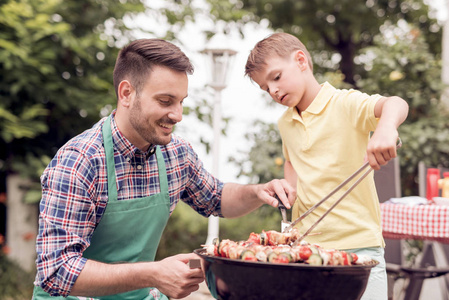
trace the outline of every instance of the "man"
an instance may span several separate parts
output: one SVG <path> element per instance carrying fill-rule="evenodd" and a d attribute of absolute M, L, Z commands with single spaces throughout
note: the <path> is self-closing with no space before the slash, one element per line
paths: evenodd
<path fill-rule="evenodd" d="M 122 49 L 118 56 L 114 72 L 114 84 L 118 100 L 116 111 L 70 141 L 60 149 L 41 177 L 42 185 L 42 198 L 40 206 L 39 231 L 37 239 L 37 273 L 34 292 L 34 299 L 48 299 L 52 296 L 77 296 L 113 299 L 161 299 L 185 297 L 198 288 L 204 277 L 200 269 L 190 269 L 187 265 L 188 260 L 198 257 L 194 254 L 180 254 L 155 262 L 154 258 L 160 238 L 169 217 L 179 200 L 186 202 L 199 213 L 205 216 L 216 215 L 222 217 L 235 218 L 251 212 L 265 203 L 275 207 L 279 203 L 274 197 L 276 193 L 286 207 L 290 208 L 296 197 L 296 191 L 284 180 L 274 180 L 266 184 L 254 185 L 224 184 L 206 171 L 189 143 L 179 137 L 171 135 L 174 125 L 181 121 L 183 101 L 187 97 L 188 75 L 193 73 L 193 68 L 189 60 L 179 48 L 167 41 L 156 39 L 141 39 L 133 42 Z"/>

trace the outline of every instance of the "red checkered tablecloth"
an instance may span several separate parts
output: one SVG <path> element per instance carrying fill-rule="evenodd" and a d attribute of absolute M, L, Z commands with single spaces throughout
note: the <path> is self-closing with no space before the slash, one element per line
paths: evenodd
<path fill-rule="evenodd" d="M 449 243 L 449 206 L 429 205 L 406 205 L 400 204 L 380 203 L 381 211 L 383 235 L 385 238 L 398 239 L 421 239 L 438 241 L 444 243 Z"/>

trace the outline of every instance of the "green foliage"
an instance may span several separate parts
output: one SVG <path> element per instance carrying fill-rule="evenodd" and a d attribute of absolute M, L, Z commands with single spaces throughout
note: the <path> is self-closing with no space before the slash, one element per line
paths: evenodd
<path fill-rule="evenodd" d="M 231 158 L 228 160 L 241 168 L 237 176 L 244 176 L 249 177 L 251 183 L 261 183 L 269 181 L 276 178 L 283 178 L 283 164 L 282 143 L 276 124 L 267 124 L 261 121 L 255 121 L 253 126 L 254 132 L 250 132 L 245 135 L 246 139 L 250 141 L 251 147 L 247 157 L 241 159 Z"/>
<path fill-rule="evenodd" d="M 31 204 L 40 200 L 40 189 L 39 178 L 50 159 L 67 140 L 91 126 L 102 116 L 110 112 L 116 101 L 112 84 L 112 72 L 117 52 L 116 41 L 122 42 L 132 38 L 122 20 L 124 16 L 145 10 L 143 4 L 138 0 L 119 1 L 105 0 L 101 1 L 91 0 L 82 1 L 64 0 L 7 0 L 0 3 L 0 166 L 1 178 L 6 178 L 7 174 L 16 172 L 35 181 L 27 189 L 24 201 Z M 115 35 L 105 35 L 112 31 Z"/>
<path fill-rule="evenodd" d="M 428 166 L 441 166 L 445 167 L 449 166 L 449 127 L 447 123 L 448 115 L 444 116 L 438 116 L 431 118 L 423 118 L 414 123 L 404 127 L 402 131 L 407 140 L 408 149 L 402 156 L 405 160 L 405 166 L 409 172 L 413 171 L 412 167 L 417 165 L 418 161 L 423 161 Z"/>
<path fill-rule="evenodd" d="M 195 11 L 189 6 L 190 1 L 166 1 L 163 7 L 155 9 L 148 8 L 139 0 L 116 1 L 112 0 L 86 0 L 82 1 L 68 0 L 5 0 L 0 3 L 0 171 L 3 179 L 9 173 L 18 172 L 37 181 L 45 166 L 41 163 L 43 157 L 52 157 L 61 146 L 71 138 L 93 125 L 101 117 L 108 114 L 115 107 L 116 99 L 112 81 L 112 73 L 119 47 L 134 39 L 134 33 L 124 24 L 124 18 L 133 17 L 146 10 L 147 14 L 164 22 L 167 29 L 166 38 L 174 38 L 175 34 L 193 17 Z M 153 34 L 152 30 L 136 29 L 138 33 Z M 23 165 L 33 165 L 39 169 L 22 168 Z"/>
<path fill-rule="evenodd" d="M 159 245 L 156 258 L 157 260 L 179 253 L 191 252 L 195 249 L 199 248 L 205 243 L 207 235 L 207 218 L 202 217 L 186 204 L 180 201 L 170 218 L 166 227 Z"/>
<path fill-rule="evenodd" d="M 427 43 L 431 45 L 432 53 L 441 53 L 441 35 L 437 21 L 428 16 L 428 7 L 420 0 L 396 0 L 356 1 L 348 0 L 340 1 L 318 0 L 313 1 L 267 0 L 244 0 L 240 1 L 208 0 L 211 6 L 211 16 L 216 22 L 223 21 L 227 23 L 225 30 L 229 30 L 235 27 L 240 27 L 249 22 L 259 22 L 266 19 L 275 31 L 281 31 L 293 34 L 301 39 L 311 53 L 318 72 L 333 71 L 340 69 L 345 76 L 345 81 L 353 85 L 356 84 L 356 75 L 363 75 L 364 71 L 352 62 L 360 50 L 368 46 L 372 45 L 374 37 L 378 34 L 381 26 L 386 22 L 396 24 L 400 19 L 414 24 L 423 31 Z M 338 54 L 341 58 L 338 62 L 331 58 L 334 54 Z"/>
<path fill-rule="evenodd" d="M 441 60 L 431 53 L 424 39 L 423 34 L 419 29 L 408 26 L 402 29 L 396 26 L 385 27 L 386 34 L 382 34 L 376 37 L 374 46 L 363 49 L 359 58 L 367 72 L 366 77 L 358 81 L 358 86 L 367 93 L 380 93 L 384 95 L 396 95 L 409 102 L 410 110 L 406 123 L 413 123 L 424 117 L 439 115 L 442 109 L 440 101 L 443 85 L 441 78 Z M 394 37 L 390 37 L 391 33 L 395 33 Z"/>
<path fill-rule="evenodd" d="M 31 299 L 32 295 L 33 286 L 32 282 L 34 281 L 34 274 L 29 273 L 21 269 L 19 265 L 9 260 L 5 254 L 0 250 L 0 291 L 1 299 L 8 300 L 18 300 Z"/>
<path fill-rule="evenodd" d="M 449 125 L 447 121 L 449 117 L 449 109 L 443 106 L 440 99 L 444 86 L 441 81 L 441 61 L 430 52 L 421 32 L 416 28 L 411 27 L 401 30 L 395 26 L 385 29 L 396 33 L 394 38 L 379 35 L 375 40 L 375 46 L 366 48 L 362 52 L 361 59 L 364 63 L 364 67 L 369 71 L 366 78 L 358 81 L 358 85 L 367 93 L 378 93 L 386 95 L 396 95 L 406 100 L 409 104 L 410 109 L 408 118 L 399 129 L 399 133 L 403 142 L 403 146 L 399 151 L 401 162 L 402 191 L 404 195 L 418 195 L 417 177 L 419 161 L 424 161 L 427 165 L 449 167 Z"/>
<path fill-rule="evenodd" d="M 0 133 L 2 139 L 8 143 L 15 139 L 28 138 L 32 138 L 41 133 L 45 133 L 48 129 L 47 124 L 44 123 L 37 120 L 41 117 L 48 115 L 48 111 L 44 109 L 42 105 L 36 104 L 26 110 L 22 111 L 19 116 L 17 116 L 4 109 L 0 107 L 0 124 L 3 129 Z"/>
<path fill-rule="evenodd" d="M 43 155 L 39 157 L 36 156 L 31 153 L 26 153 L 25 157 L 18 157 L 14 160 L 13 165 L 13 169 L 19 174 L 23 177 L 30 178 L 40 178 L 45 167 L 50 163 L 51 159 L 49 156 Z M 37 180 L 30 180 L 28 184 L 20 187 L 24 192 L 24 198 L 23 200 L 25 203 L 32 204 L 38 203 L 41 199 L 41 183 Z"/>
<path fill-rule="evenodd" d="M 130 11 L 139 12 L 145 8 L 139 0 L 117 1 L 24 0 L 18 1 L 7 0 L 0 4 L 0 150 L 1 173 L 24 172 L 23 176 L 33 176 L 36 170 L 26 169 L 15 169 L 20 163 L 35 165 L 34 159 L 39 161 L 42 156 L 52 157 L 58 148 L 70 138 L 86 129 L 96 122 L 101 115 L 111 110 L 115 100 L 112 84 L 112 71 L 117 51 L 114 45 L 117 40 L 123 41 L 130 37 L 121 19 Z M 105 36 L 107 30 L 122 33 L 117 36 Z"/>
<path fill-rule="evenodd" d="M 434 166 L 449 167 L 449 125 L 447 122 L 449 115 L 446 113 L 427 118 L 422 118 L 414 123 L 403 125 L 400 132 L 404 144 L 403 149 L 399 150 L 399 154 L 401 158 L 401 171 L 402 191 L 404 195 L 419 195 L 418 186 L 418 165 L 419 161 L 423 161 L 428 166 Z"/>

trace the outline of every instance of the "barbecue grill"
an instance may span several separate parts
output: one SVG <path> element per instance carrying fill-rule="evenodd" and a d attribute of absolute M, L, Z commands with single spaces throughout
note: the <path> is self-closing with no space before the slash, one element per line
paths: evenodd
<path fill-rule="evenodd" d="M 274 299 L 279 300 L 355 300 L 360 299 L 366 288 L 371 269 L 379 263 L 373 260 L 371 264 L 367 265 L 335 266 L 317 266 L 300 263 L 279 264 L 275 263 L 237 260 L 207 255 L 205 249 L 196 249 L 194 252 L 201 257 L 201 265 L 206 278 L 207 285 L 213 297 L 225 300 L 270 300 Z"/>

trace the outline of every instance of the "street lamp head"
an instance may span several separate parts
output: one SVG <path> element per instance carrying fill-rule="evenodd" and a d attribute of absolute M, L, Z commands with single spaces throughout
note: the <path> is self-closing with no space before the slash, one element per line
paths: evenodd
<path fill-rule="evenodd" d="M 208 62 L 210 65 L 212 77 L 210 80 L 209 85 L 213 88 L 217 90 L 221 90 L 226 87 L 227 75 L 228 70 L 236 53 L 236 51 L 229 49 L 203 49 L 200 53 L 204 54 L 208 57 Z"/>

